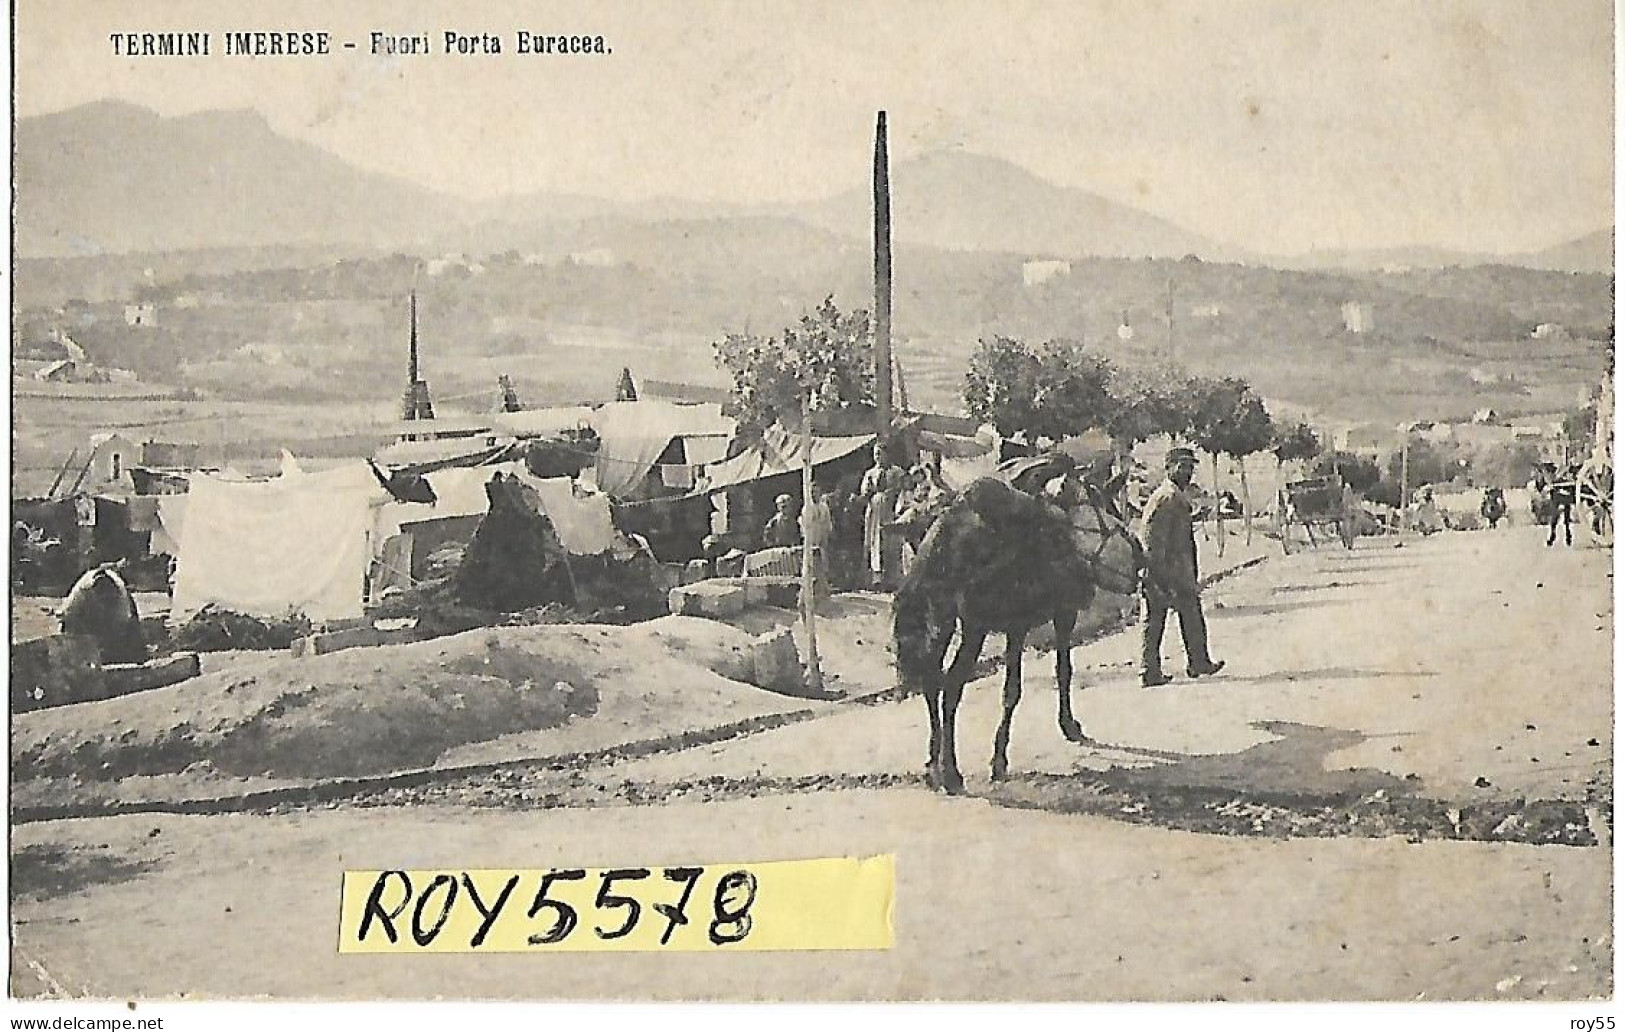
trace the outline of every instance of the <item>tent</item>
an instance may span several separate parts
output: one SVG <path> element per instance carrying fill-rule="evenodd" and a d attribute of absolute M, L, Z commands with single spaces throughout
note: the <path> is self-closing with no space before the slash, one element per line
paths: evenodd
<path fill-rule="evenodd" d="M 179 532 L 171 618 L 181 622 L 211 603 L 245 614 L 276 617 L 296 609 L 315 622 L 361 617 L 363 586 L 371 557 L 370 540 L 374 510 L 389 498 L 365 463 L 353 463 L 318 473 L 306 473 L 287 466 L 279 477 L 263 481 L 233 481 L 206 475 L 192 477 Z"/>
<path fill-rule="evenodd" d="M 739 455 L 707 467 L 705 483 L 701 490 L 707 493 L 802 469 L 803 451 L 800 437 L 788 434 L 778 427 L 771 427 L 764 435 L 763 440 Z M 875 439 L 873 434 L 836 437 L 813 437 L 812 442 L 812 464 L 815 468 L 844 457 L 869 445 Z"/>
<path fill-rule="evenodd" d="M 426 475 L 438 498 L 435 504 L 396 502 L 363 462 L 309 474 L 287 459 L 279 476 L 268 481 L 236 481 L 205 475 L 191 477 L 189 494 L 159 498 L 157 514 L 163 530 L 175 538 L 176 563 L 172 617 L 182 622 L 210 603 L 253 616 L 279 617 L 294 609 L 316 622 L 361 618 L 370 573 L 374 587 L 410 583 L 414 527 L 463 518 L 469 535 L 487 510 L 486 484 L 499 469 L 523 483 L 534 507 L 548 516 L 565 548 L 576 555 L 602 554 L 614 545 L 609 499 L 602 495 L 580 495 L 570 481 L 531 478 L 521 463 L 440 470 Z"/>
<path fill-rule="evenodd" d="M 731 439 L 736 427 L 735 420 L 722 414 L 721 406 L 714 403 L 687 405 L 655 400 L 607 403 L 593 412 L 591 423 L 600 441 L 595 478 L 599 489 L 617 499 L 631 498 L 674 439 L 715 438 Z M 707 454 L 714 454 L 714 448 L 705 448 Z"/>

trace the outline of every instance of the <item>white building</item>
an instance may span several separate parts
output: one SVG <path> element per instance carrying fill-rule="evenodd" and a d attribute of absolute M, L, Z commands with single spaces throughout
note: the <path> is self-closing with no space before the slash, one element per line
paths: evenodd
<path fill-rule="evenodd" d="M 99 433 L 91 436 L 89 441 L 92 452 L 85 484 L 90 489 L 109 486 L 133 487 L 128 469 L 140 462 L 140 447 L 118 433 Z"/>
<path fill-rule="evenodd" d="M 156 307 L 150 303 L 125 304 L 124 311 L 124 317 L 128 326 L 149 326 L 154 324 L 156 320 Z"/>
<path fill-rule="evenodd" d="M 1053 279 L 1070 276 L 1071 272 L 1070 261 L 1050 259 L 1036 259 L 1025 262 L 1022 267 L 1023 284 L 1027 287 L 1033 287 Z"/>
<path fill-rule="evenodd" d="M 1343 322 L 1347 332 L 1355 334 L 1362 334 L 1372 332 L 1374 325 L 1371 305 L 1364 303 L 1351 301 L 1343 303 L 1341 310 Z"/>

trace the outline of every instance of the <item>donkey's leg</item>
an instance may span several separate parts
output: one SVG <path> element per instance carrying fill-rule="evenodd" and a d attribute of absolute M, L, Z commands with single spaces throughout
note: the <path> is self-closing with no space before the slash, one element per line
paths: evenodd
<path fill-rule="evenodd" d="M 1058 695 L 1058 725 L 1067 741 L 1077 743 L 1085 740 L 1084 730 L 1073 716 L 1071 690 L 1073 674 L 1071 640 L 1076 622 L 1076 613 L 1069 610 L 1055 615 L 1053 622 L 1056 646 L 1056 675 Z"/>
<path fill-rule="evenodd" d="M 929 639 L 925 664 L 930 673 L 922 687 L 922 696 L 927 704 L 930 731 L 927 764 L 927 779 L 932 788 L 941 787 L 940 757 L 941 753 L 941 714 L 943 673 L 943 661 L 954 630 L 954 623 L 950 622 L 946 629 L 934 631 Z"/>
<path fill-rule="evenodd" d="M 995 736 L 991 767 L 992 780 L 1002 780 L 1008 772 L 1007 749 L 1013 715 L 1020 701 L 1022 686 L 1022 676 L 1021 665 L 1026 632 L 1010 631 L 1006 635 L 1005 668 L 1002 717 Z"/>
<path fill-rule="evenodd" d="M 942 692 L 942 708 L 939 750 L 939 766 L 941 777 L 941 787 L 951 795 L 963 792 L 963 779 L 957 764 L 956 749 L 956 713 L 964 686 L 969 678 L 980 653 L 987 634 L 986 630 L 962 628 L 961 641 L 953 661 L 945 676 Z"/>
<path fill-rule="evenodd" d="M 942 691 L 940 678 L 922 688 L 922 695 L 928 708 L 929 722 L 929 750 L 926 774 L 928 785 L 933 788 L 941 787 L 940 757 L 941 753 L 941 709 Z"/>

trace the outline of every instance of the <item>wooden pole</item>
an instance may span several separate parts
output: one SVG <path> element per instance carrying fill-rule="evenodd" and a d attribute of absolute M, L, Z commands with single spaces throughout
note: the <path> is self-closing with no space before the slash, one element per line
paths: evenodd
<path fill-rule="evenodd" d="M 1240 483 L 1246 531 L 1246 544 L 1251 545 L 1253 528 L 1252 517 L 1252 511 L 1246 465 L 1247 456 L 1243 455 L 1238 460 L 1240 475 Z"/>
<path fill-rule="evenodd" d="M 49 489 L 46 494 L 46 498 L 53 498 L 57 490 L 77 455 L 77 447 L 71 450 L 69 455 L 58 472 Z"/>
<path fill-rule="evenodd" d="M 813 446 L 810 393 L 804 391 L 802 397 L 801 428 L 802 454 L 802 523 L 801 606 L 807 648 L 805 674 L 806 687 L 813 692 L 822 692 L 823 683 L 817 646 L 812 548 L 806 534 L 808 507 L 813 499 Z"/>
<path fill-rule="evenodd" d="M 1409 431 L 1407 427 L 1402 444 L 1402 458 L 1400 492 L 1400 532 L 1403 537 L 1407 526 L 1409 485 L 1408 474 Z"/>
<path fill-rule="evenodd" d="M 886 112 L 880 111 L 877 115 L 874 154 L 873 187 L 874 211 L 875 388 L 877 407 L 877 433 L 882 442 L 889 438 L 892 420 L 892 360 L 891 356 L 892 278 L 891 226 Z"/>

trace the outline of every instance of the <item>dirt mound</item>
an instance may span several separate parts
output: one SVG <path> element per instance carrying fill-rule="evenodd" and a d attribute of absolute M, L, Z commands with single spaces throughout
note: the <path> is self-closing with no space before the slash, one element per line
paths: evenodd
<path fill-rule="evenodd" d="M 294 779 L 373 775 L 433 765 L 455 751 L 459 760 L 491 742 L 524 743 L 526 752 L 553 754 L 615 745 L 773 712 L 785 702 L 713 672 L 742 673 L 736 657 L 748 641 L 742 633 L 701 620 L 681 620 L 648 629 L 583 625 L 485 629 L 427 642 L 351 650 L 318 657 L 259 656 L 171 688 L 19 716 L 13 725 L 16 778 L 104 782 L 132 776 L 190 773 Z"/>

